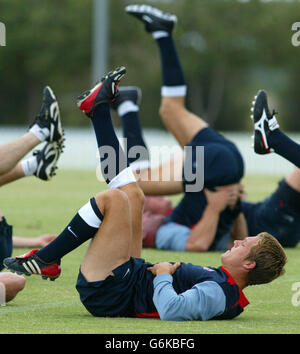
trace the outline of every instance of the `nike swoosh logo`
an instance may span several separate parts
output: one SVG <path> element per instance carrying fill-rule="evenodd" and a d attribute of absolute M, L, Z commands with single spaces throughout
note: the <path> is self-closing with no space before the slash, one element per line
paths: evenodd
<path fill-rule="evenodd" d="M 126 272 L 122 278 L 122 279 L 126 277 L 127 275 L 127 273 L 128 275 L 130 271 L 129 267 Z"/>
<path fill-rule="evenodd" d="M 68 226 L 68 231 L 70 231 L 77 239 L 78 237 L 72 230 L 70 226 Z"/>

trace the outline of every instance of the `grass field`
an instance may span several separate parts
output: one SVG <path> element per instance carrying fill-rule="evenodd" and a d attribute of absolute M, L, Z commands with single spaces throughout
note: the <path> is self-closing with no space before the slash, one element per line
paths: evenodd
<path fill-rule="evenodd" d="M 242 315 L 231 321 L 183 322 L 167 322 L 149 319 L 107 318 L 93 318 L 81 304 L 75 287 L 79 266 L 86 247 L 86 243 L 73 252 L 64 257 L 62 261 L 62 276 L 54 282 L 45 281 L 35 276 L 28 277 L 25 289 L 11 302 L 0 308 L 0 334 L 50 334 L 54 333 L 67 334 L 83 333 L 88 334 L 197 334 L 224 334 L 300 333 L 300 306 L 293 306 L 292 298 L 295 293 L 292 289 L 292 284 L 300 281 L 300 247 L 287 250 L 288 262 L 285 275 L 268 285 L 249 287 L 244 292 L 251 303 Z M 1 208 L 9 223 L 14 225 L 14 235 L 19 236 L 37 236 L 44 233 L 59 233 L 83 204 L 93 195 L 106 187 L 96 179 L 95 172 L 75 171 L 58 171 L 58 175 L 50 182 L 42 182 L 32 178 L 28 178 L 0 188 Z M 169 252 L 145 249 L 142 256 L 151 262 L 166 261 L 182 261 L 203 265 L 220 266 L 220 252 L 198 253 Z M 264 197 L 275 188 L 278 178 L 252 176 L 245 179 L 244 183 L 248 192 L 249 199 L 255 201 Z M 25 253 L 26 249 L 14 249 L 14 255 Z"/>

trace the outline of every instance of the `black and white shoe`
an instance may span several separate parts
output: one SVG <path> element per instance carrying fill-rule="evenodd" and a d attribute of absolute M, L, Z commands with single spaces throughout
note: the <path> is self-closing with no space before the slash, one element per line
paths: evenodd
<path fill-rule="evenodd" d="M 99 83 L 97 83 L 95 87 L 90 90 L 86 91 L 77 98 L 77 104 L 78 108 L 82 111 L 89 117 L 93 117 L 96 107 L 101 104 L 106 103 L 111 103 L 115 98 L 118 92 L 118 86 L 126 71 L 126 67 L 119 67 L 105 76 L 104 76 Z"/>
<path fill-rule="evenodd" d="M 268 138 L 272 131 L 279 128 L 279 125 L 275 116 L 276 112 L 274 110 L 271 114 L 268 105 L 267 94 L 264 90 L 260 90 L 253 100 L 251 110 L 252 111 L 251 118 L 254 124 L 254 151 L 258 154 L 267 154 L 273 151 L 268 142 Z"/>
<path fill-rule="evenodd" d="M 56 175 L 57 163 L 63 150 L 63 146 L 56 142 L 51 142 L 46 144 L 42 150 L 35 150 L 33 153 L 37 160 L 37 168 L 34 175 L 40 179 L 45 181 L 49 181 L 52 177 Z"/>
<path fill-rule="evenodd" d="M 120 105 L 126 101 L 130 101 L 134 103 L 135 105 L 139 106 L 141 102 L 142 96 L 142 92 L 140 88 L 135 86 L 123 86 L 119 88 L 119 89 L 115 99 L 112 103 L 111 105 L 113 109 L 117 110 Z"/>
<path fill-rule="evenodd" d="M 176 15 L 165 12 L 162 11 L 149 5 L 130 5 L 125 8 L 125 10 L 128 14 L 132 15 L 144 23 L 146 31 L 150 33 L 158 31 L 163 31 L 171 33 L 177 21 Z"/>
<path fill-rule="evenodd" d="M 23 255 L 15 257 L 8 257 L 3 260 L 3 265 L 12 272 L 21 275 L 25 275 L 29 276 L 33 274 L 40 275 L 44 279 L 49 279 L 53 281 L 60 276 L 61 272 L 60 261 L 54 261 L 50 263 L 43 262 L 35 253 L 39 250 L 35 249 Z"/>
<path fill-rule="evenodd" d="M 44 132 L 47 136 L 45 140 L 49 142 L 55 141 L 61 143 L 63 142 L 64 138 L 64 130 L 63 132 L 58 103 L 54 94 L 52 90 L 49 86 L 46 86 L 43 91 L 43 100 L 41 110 L 39 114 L 31 126 L 32 127 L 35 125 L 40 128 L 40 134 Z"/>

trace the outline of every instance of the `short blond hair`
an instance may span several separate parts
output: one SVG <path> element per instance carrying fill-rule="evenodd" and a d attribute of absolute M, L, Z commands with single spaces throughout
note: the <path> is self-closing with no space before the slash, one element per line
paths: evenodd
<path fill-rule="evenodd" d="M 283 248 L 275 237 L 266 232 L 261 232 L 263 233 L 258 234 L 259 238 L 258 242 L 252 247 L 246 259 L 256 262 L 256 266 L 249 272 L 248 277 L 248 285 L 256 285 L 261 284 L 268 283 L 272 281 L 285 273 L 284 267 L 287 261 L 287 257 Z"/>

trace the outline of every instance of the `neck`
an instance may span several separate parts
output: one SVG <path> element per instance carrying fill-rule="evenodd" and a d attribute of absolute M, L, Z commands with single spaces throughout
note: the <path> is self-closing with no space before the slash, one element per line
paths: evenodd
<path fill-rule="evenodd" d="M 231 275 L 237 285 L 242 289 L 246 288 L 247 286 L 247 273 L 243 272 L 242 273 L 240 269 L 233 268 L 235 267 L 225 266 L 227 265 L 223 266 L 227 272 Z"/>

